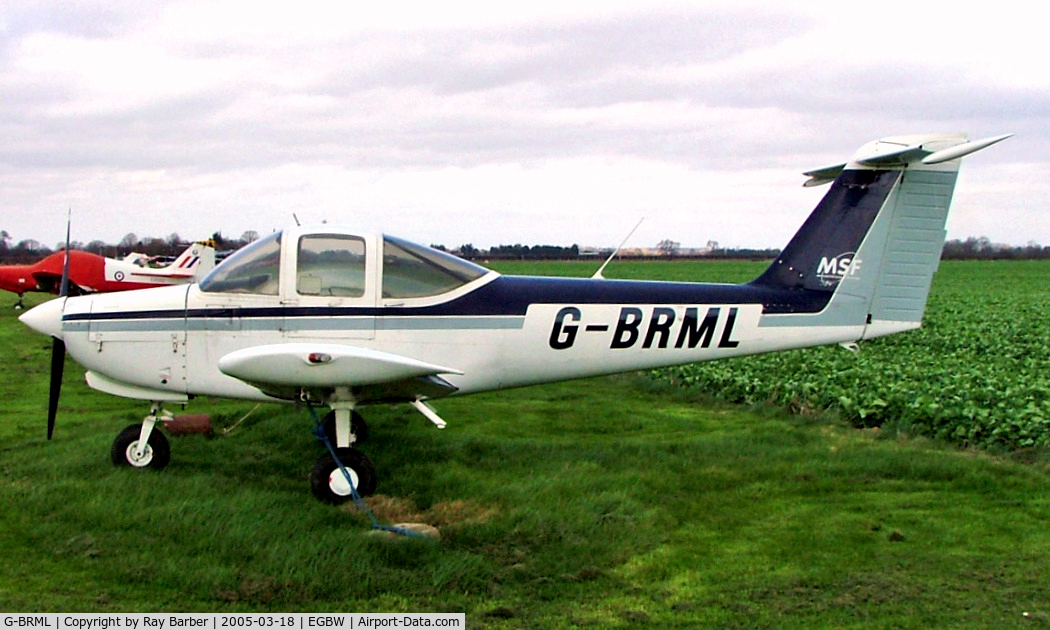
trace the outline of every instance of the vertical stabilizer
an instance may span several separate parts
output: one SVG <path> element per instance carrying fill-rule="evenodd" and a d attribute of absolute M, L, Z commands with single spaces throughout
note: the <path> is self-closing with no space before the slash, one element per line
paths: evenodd
<path fill-rule="evenodd" d="M 207 239 L 209 240 L 199 241 L 194 244 L 198 246 L 199 261 L 194 270 L 194 282 L 198 282 L 214 269 L 216 262 L 215 240 Z"/>
<path fill-rule="evenodd" d="M 833 182 L 829 191 L 777 259 L 752 284 L 768 288 L 831 295 L 824 309 L 816 315 L 778 315 L 763 324 L 774 326 L 863 326 L 862 339 L 919 327 L 933 275 L 937 268 L 946 233 L 945 227 L 961 158 L 1009 137 L 1001 136 L 970 142 L 960 135 L 928 135 L 889 137 L 863 146 L 849 163 L 809 171 L 807 186 Z"/>
<path fill-rule="evenodd" d="M 174 276 L 192 276 L 195 283 L 201 279 L 215 267 L 215 244 L 213 240 L 204 240 L 193 243 L 170 264 L 162 270 Z"/>

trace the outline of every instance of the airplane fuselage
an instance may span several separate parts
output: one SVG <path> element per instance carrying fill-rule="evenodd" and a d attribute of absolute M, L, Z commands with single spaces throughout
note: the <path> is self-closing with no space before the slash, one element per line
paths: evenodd
<path fill-rule="evenodd" d="M 859 339 L 864 327 L 852 326 L 815 327 L 778 325 L 777 318 L 799 318 L 824 308 L 829 294 L 775 291 L 752 286 L 503 276 L 493 272 L 458 290 L 445 300 L 413 305 L 405 301 L 369 306 L 340 304 L 337 298 L 322 304 L 292 304 L 272 297 L 207 293 L 198 286 L 174 287 L 68 301 L 63 318 L 63 338 L 72 357 L 97 376 L 142 389 L 136 397 L 158 399 L 203 395 L 264 400 L 291 397 L 292 393 L 261 389 L 222 373 L 218 365 L 221 358 L 243 348 L 282 343 L 346 344 L 454 367 L 464 373 L 442 375 L 460 394 L 779 350 L 788 348 Z M 389 399 L 380 394 L 361 394 L 361 403 Z M 778 304 L 793 304 L 789 312 L 771 313 Z"/>

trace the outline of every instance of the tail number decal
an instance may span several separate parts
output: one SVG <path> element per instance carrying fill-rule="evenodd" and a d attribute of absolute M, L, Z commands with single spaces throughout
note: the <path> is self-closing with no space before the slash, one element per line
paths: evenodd
<path fill-rule="evenodd" d="M 701 318 L 699 307 L 687 307 L 680 319 L 674 307 L 653 307 L 648 314 L 640 307 L 622 307 L 614 327 L 605 323 L 581 324 L 582 314 L 578 307 L 563 307 L 555 316 L 549 340 L 550 347 L 557 350 L 569 349 L 573 346 L 580 332 L 606 334 L 612 329 L 609 349 L 625 349 L 634 347 L 641 342 L 641 348 L 709 348 L 717 338 L 717 348 L 735 348 L 740 342 L 732 338 L 738 312 L 737 308 L 729 308 L 725 318 L 720 318 L 722 307 L 709 307 Z"/>

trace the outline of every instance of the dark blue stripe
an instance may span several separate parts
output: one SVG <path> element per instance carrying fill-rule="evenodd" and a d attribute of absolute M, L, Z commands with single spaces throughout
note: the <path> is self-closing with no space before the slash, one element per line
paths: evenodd
<path fill-rule="evenodd" d="M 99 312 L 65 315 L 63 321 L 160 319 L 183 318 L 193 319 L 238 317 L 242 318 L 269 317 L 350 317 L 501 316 L 524 316 L 530 304 L 623 304 L 627 305 L 662 304 L 762 304 L 766 313 L 806 313 L 820 311 L 830 298 L 831 293 L 798 289 L 780 289 L 753 284 L 712 284 L 515 276 L 503 276 L 464 296 L 442 304 L 419 307 L 343 307 L 323 306 L 221 307 L 186 310 L 182 309 Z"/>

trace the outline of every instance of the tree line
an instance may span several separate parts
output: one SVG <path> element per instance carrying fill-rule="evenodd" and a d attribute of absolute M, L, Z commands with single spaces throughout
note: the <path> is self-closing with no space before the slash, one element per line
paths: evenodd
<path fill-rule="evenodd" d="M 86 251 L 110 258 L 122 258 L 133 252 L 144 254 L 151 257 L 174 257 L 182 253 L 194 241 L 184 240 L 177 232 L 164 237 L 151 237 L 139 238 L 135 233 L 128 233 L 117 243 L 109 243 L 99 240 L 95 240 L 85 243 L 78 241 L 70 241 L 70 249 Z M 24 239 L 16 242 L 6 230 L 0 230 L 0 264 L 25 264 L 37 261 L 65 247 L 65 242 L 59 242 L 52 248 L 33 239 Z M 220 232 L 216 232 L 209 238 L 216 243 L 217 251 L 233 251 L 259 238 L 259 234 L 253 230 L 245 231 L 239 238 L 224 237 Z"/>
<path fill-rule="evenodd" d="M 438 250 L 447 251 L 471 260 L 498 259 L 539 260 L 570 260 L 582 258 L 605 258 L 614 252 L 612 248 L 584 251 L 576 244 L 570 246 L 538 245 L 499 245 L 484 250 L 468 243 L 451 250 L 442 245 L 431 245 Z M 145 254 L 152 257 L 175 257 L 191 244 L 175 232 L 165 237 L 140 237 L 128 232 L 118 243 L 106 243 L 98 239 L 85 243 L 74 241 L 70 243 L 71 248 L 87 251 L 111 258 L 121 258 L 133 252 Z M 998 245 L 984 236 L 950 240 L 945 243 L 942 252 L 942 259 L 1050 259 L 1050 247 L 1031 242 L 1023 246 Z M 65 247 L 61 241 L 52 248 L 32 239 L 16 240 L 5 230 L 0 230 L 0 264 L 24 264 L 34 262 Z M 714 247 L 702 256 L 692 255 L 687 257 L 771 259 L 780 253 L 779 249 L 723 248 Z M 210 236 L 219 252 L 231 252 L 259 238 L 259 232 L 250 229 L 237 238 L 224 237 L 219 231 Z M 659 248 L 659 255 L 647 257 L 658 258 L 686 257 L 676 249 Z"/>
<path fill-rule="evenodd" d="M 966 239 L 955 239 L 946 242 L 942 250 L 942 259 L 1050 259 L 1050 246 L 1042 246 L 1032 241 L 1024 246 L 1012 246 L 993 243 L 986 237 L 970 237 Z"/>

